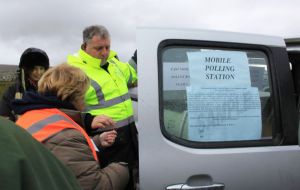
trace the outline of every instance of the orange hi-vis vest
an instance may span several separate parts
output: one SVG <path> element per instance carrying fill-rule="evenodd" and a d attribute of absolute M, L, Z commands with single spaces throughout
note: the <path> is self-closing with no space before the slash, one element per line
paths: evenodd
<path fill-rule="evenodd" d="M 42 143 L 49 138 L 54 135 L 65 129 L 75 129 L 79 131 L 85 138 L 94 156 L 95 160 L 98 160 L 96 152 L 93 143 L 85 131 L 75 122 L 71 118 L 61 111 L 55 108 L 45 109 L 34 110 L 28 111 L 24 114 L 17 120 L 16 124 L 27 130 L 33 137 Z"/>

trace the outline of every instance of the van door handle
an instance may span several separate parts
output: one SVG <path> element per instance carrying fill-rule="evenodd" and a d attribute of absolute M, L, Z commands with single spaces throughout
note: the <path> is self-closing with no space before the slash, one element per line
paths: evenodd
<path fill-rule="evenodd" d="M 221 183 L 215 183 L 215 184 L 200 186 L 190 186 L 186 184 L 181 184 L 171 185 L 167 187 L 166 186 L 166 190 L 223 190 L 225 187 L 225 185 Z"/>

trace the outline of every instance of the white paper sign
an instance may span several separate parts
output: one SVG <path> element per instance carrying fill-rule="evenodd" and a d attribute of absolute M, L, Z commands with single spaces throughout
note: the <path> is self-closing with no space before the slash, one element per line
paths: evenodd
<path fill-rule="evenodd" d="M 240 87 L 251 86 L 251 83 L 249 69 L 247 56 L 245 52 L 225 51 L 205 51 L 201 52 L 189 52 L 187 53 L 189 64 L 190 81 L 190 85 L 195 85 L 203 87 L 219 87 Z"/>
<path fill-rule="evenodd" d="M 190 83 L 190 78 L 189 74 L 188 63 L 176 62 L 165 62 L 163 65 L 163 89 L 166 90 L 185 90 L 187 85 L 188 87 Z"/>
<path fill-rule="evenodd" d="M 255 140 L 261 138 L 261 108 L 258 90 L 257 88 L 204 88 L 192 86 L 187 88 L 188 122 L 189 120 L 188 137 L 189 140 L 200 141 L 223 141 L 246 140 Z"/>

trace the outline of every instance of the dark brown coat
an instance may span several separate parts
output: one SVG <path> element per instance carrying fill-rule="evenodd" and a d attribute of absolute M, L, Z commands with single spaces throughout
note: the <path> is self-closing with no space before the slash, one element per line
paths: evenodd
<path fill-rule="evenodd" d="M 75 175 L 81 186 L 85 190 L 120 190 L 125 188 L 127 184 L 129 178 L 129 174 L 127 166 L 123 164 L 117 163 L 113 163 L 102 169 L 100 169 L 99 162 L 94 159 L 92 152 L 89 147 L 84 137 L 81 133 L 76 130 L 72 129 L 68 129 L 61 132 L 50 138 L 44 142 L 45 146 L 59 159 L 72 170 Z M 99 140 L 97 136 L 93 138 L 96 145 L 99 146 Z M 101 158 L 99 158 L 100 162 L 101 164 Z"/>

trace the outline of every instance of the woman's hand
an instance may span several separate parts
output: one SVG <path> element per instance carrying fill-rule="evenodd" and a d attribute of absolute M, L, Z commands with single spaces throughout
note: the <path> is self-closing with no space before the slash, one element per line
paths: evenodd
<path fill-rule="evenodd" d="M 105 115 L 97 115 L 99 116 L 95 116 L 91 124 L 91 127 L 92 129 L 103 128 L 111 126 L 113 127 L 115 124 L 115 122 L 109 117 Z"/>
<path fill-rule="evenodd" d="M 100 143 L 101 143 L 101 147 L 105 148 L 111 146 L 112 146 L 115 141 L 116 136 L 117 138 L 117 132 L 115 130 L 111 130 L 113 131 L 104 132 L 99 135 Z"/>

